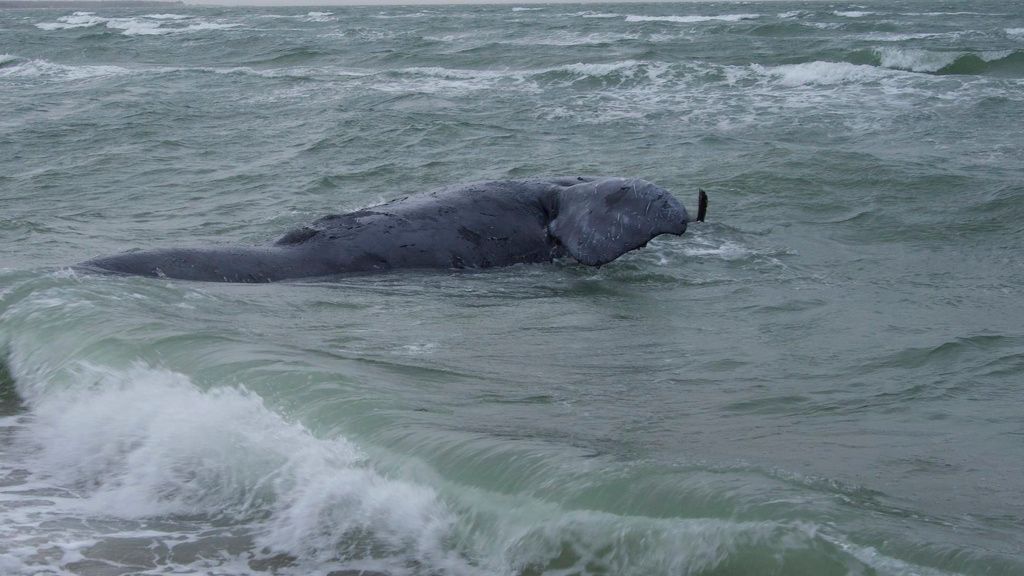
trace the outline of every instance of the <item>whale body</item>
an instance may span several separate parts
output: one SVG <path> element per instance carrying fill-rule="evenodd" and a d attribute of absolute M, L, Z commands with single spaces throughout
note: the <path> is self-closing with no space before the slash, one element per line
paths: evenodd
<path fill-rule="evenodd" d="M 602 178 L 564 177 L 475 182 L 402 197 L 380 205 L 349 213 L 325 216 L 306 226 L 290 231 L 272 245 L 248 247 L 178 248 L 129 252 L 83 262 L 82 267 L 110 272 L 200 281 L 259 282 L 407 268 L 484 268 L 516 264 L 548 262 L 567 255 L 586 265 L 601 266 L 663 234 L 684 234 L 689 218 L 685 209 L 668 191 L 639 178 Z M 701 191 L 701 221 L 707 197 Z"/>

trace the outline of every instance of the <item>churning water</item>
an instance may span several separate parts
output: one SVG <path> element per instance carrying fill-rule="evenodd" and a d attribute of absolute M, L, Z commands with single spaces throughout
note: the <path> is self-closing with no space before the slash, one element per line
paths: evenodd
<path fill-rule="evenodd" d="M 1024 6 L 1007 2 L 860 2 L 856 4 L 771 2 L 638 5 L 353 8 L 10 10 L 0 12 L 0 560 L 2 574 L 348 574 L 360 570 L 391 575 L 1010 575 L 1024 573 L 1024 132 Z M 692 209 L 698 185 L 711 193 L 710 221 L 594 270 L 568 262 L 478 271 L 413 271 L 265 285 L 210 284 L 85 274 L 68 268 L 81 260 L 134 248 L 262 243 L 327 213 L 351 210 L 449 183 L 534 175 L 636 175 L 670 189 Z"/>

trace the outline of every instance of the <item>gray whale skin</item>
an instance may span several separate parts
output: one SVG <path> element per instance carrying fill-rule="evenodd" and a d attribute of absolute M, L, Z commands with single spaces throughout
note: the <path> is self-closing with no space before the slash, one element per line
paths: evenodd
<path fill-rule="evenodd" d="M 479 182 L 442 188 L 435 191 L 403 197 L 372 208 L 320 218 L 309 225 L 291 231 L 272 245 L 261 247 L 181 248 L 131 252 L 85 261 L 81 267 L 119 273 L 202 281 L 257 282 L 406 268 L 481 268 L 545 262 L 567 255 L 586 265 L 601 266 L 663 234 L 684 234 L 689 218 L 684 207 L 667 191 L 643 179 L 563 177 Z"/>

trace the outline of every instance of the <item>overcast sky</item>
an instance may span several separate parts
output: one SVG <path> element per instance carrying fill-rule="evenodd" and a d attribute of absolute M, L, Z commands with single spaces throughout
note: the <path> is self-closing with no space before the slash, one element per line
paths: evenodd
<path fill-rule="evenodd" d="M 514 5 L 525 4 L 568 3 L 598 4 L 603 3 L 648 3 L 653 0 L 185 0 L 186 4 L 205 5 L 243 5 L 266 6 L 314 6 L 343 5 L 408 5 L 473 4 L 510 4 Z M 654 0 L 663 2 L 692 4 L 697 3 L 711 3 L 711 0 Z M 769 2 L 774 0 L 713 0 L 717 3 L 724 2 L 748 3 L 752 1 L 757 2 Z"/>

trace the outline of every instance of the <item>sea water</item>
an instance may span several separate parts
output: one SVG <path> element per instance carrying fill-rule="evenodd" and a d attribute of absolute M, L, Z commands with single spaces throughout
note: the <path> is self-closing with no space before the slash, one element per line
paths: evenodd
<path fill-rule="evenodd" d="M 1024 10 L 1020 2 L 800 2 L 311 8 L 113 8 L 0 10 L 0 574 L 138 574 L 639 575 L 1024 575 Z M 452 183 L 533 175 L 624 175 L 644 177 L 672 191 L 693 211 L 698 186 L 712 198 L 708 221 L 596 269 L 568 262 L 487 270 L 408 271 L 260 285 L 213 284 L 82 273 L 74 263 L 131 249 L 268 243 L 304 222 Z"/>

